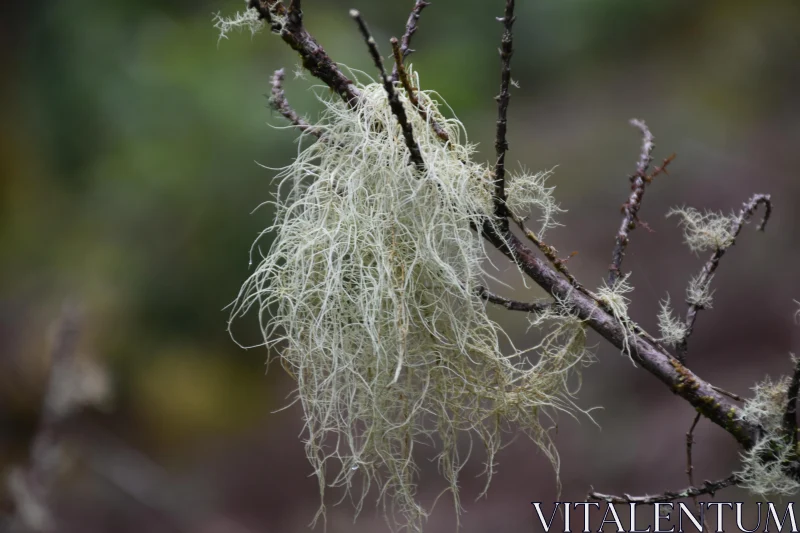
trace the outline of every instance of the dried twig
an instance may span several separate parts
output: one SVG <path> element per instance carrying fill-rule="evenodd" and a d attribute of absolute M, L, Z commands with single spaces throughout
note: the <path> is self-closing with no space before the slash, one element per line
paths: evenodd
<path fill-rule="evenodd" d="M 433 120 L 425 109 L 420 104 L 419 100 L 416 95 L 416 90 L 413 86 L 406 70 L 404 66 L 402 52 L 401 48 L 397 39 L 392 37 L 391 42 L 395 63 L 395 80 L 399 79 L 405 90 L 409 101 L 414 105 L 422 119 L 429 124 L 438 137 L 444 142 L 448 142 L 450 139 L 448 134 L 437 121 Z"/>
<path fill-rule="evenodd" d="M 356 21 L 360 31 L 367 45 L 374 62 L 380 73 L 383 84 L 386 91 L 391 110 L 400 124 L 407 148 L 409 149 L 411 161 L 415 164 L 420 171 L 424 171 L 425 167 L 419 146 L 414 138 L 412 126 L 409 122 L 402 103 L 394 87 L 393 81 L 386 73 L 382 58 L 378 49 L 377 45 L 360 13 L 356 10 L 351 10 L 350 15 Z"/>
<path fill-rule="evenodd" d="M 491 303 L 503 306 L 508 310 L 519 311 L 534 313 L 541 313 L 551 306 L 552 304 L 548 302 L 524 302 L 511 299 L 500 296 L 491 292 L 483 286 L 478 287 L 478 293 L 480 297 Z"/>
<path fill-rule="evenodd" d="M 786 436 L 790 439 L 793 447 L 792 449 L 796 449 L 798 441 L 797 406 L 798 398 L 798 393 L 800 393 L 800 358 L 795 361 L 795 367 L 787 392 L 787 404 L 784 416 L 783 429 Z"/>
<path fill-rule="evenodd" d="M 747 450 L 754 444 L 759 433 L 759 427 L 737 416 L 741 410 L 725 396 L 714 390 L 713 386 L 696 375 L 650 338 L 637 331 L 637 336 L 630 341 L 630 352 L 636 363 L 663 382 L 674 392 L 695 407 L 702 415 L 728 432 Z M 496 226 L 486 220 L 481 229 L 482 236 L 517 265 L 520 269 L 550 295 L 569 306 L 578 317 L 618 349 L 623 350 L 627 334 L 621 324 L 593 298 L 576 289 L 555 270 L 536 257 L 535 253 L 510 231 L 501 234 Z"/>
<path fill-rule="evenodd" d="M 276 70 L 271 79 L 272 91 L 271 89 L 272 96 L 270 99 L 271 106 L 300 130 L 313 135 L 319 138 L 322 132 L 318 129 L 312 126 L 298 115 L 294 109 L 290 106 L 286 98 L 282 84 L 285 77 L 285 72 L 283 68 Z"/>
<path fill-rule="evenodd" d="M 515 0 L 506 0 L 505 15 L 497 20 L 503 23 L 504 27 L 500 50 L 501 64 L 501 83 L 500 94 L 496 97 L 498 104 L 498 115 L 495 146 L 497 158 L 495 168 L 495 187 L 494 194 L 495 216 L 502 220 L 507 214 L 505 188 L 505 157 L 509 146 L 506 138 L 507 130 L 507 114 L 510 98 L 509 88 L 511 80 L 510 60 L 513 54 L 513 36 L 512 29 L 515 18 L 514 16 Z"/>
<path fill-rule="evenodd" d="M 400 44 L 400 55 L 403 60 L 409 55 L 415 51 L 410 48 L 411 38 L 417 30 L 417 26 L 422 10 L 432 4 L 424 0 L 416 0 L 415 5 L 411 12 L 407 21 L 405 33 L 402 37 Z M 401 62 L 395 64 L 393 72 L 393 77 L 394 81 L 398 81 L 399 70 Z"/>
<path fill-rule="evenodd" d="M 686 452 L 687 466 L 686 473 L 688 478 L 689 486 L 694 486 L 693 465 L 692 450 L 694 441 L 693 438 L 693 433 L 701 417 L 700 412 L 695 417 L 689 430 L 686 434 Z M 691 498 L 697 514 L 699 516 L 701 515 L 700 508 L 696 495 L 692 495 Z M 704 519 L 703 524 L 702 532 L 708 531 Z"/>
<path fill-rule="evenodd" d="M 270 26 L 273 32 L 277 34 L 294 50 L 300 54 L 303 66 L 313 75 L 325 83 L 340 96 L 349 106 L 354 107 L 361 96 L 360 92 L 352 81 L 342 73 L 338 66 L 333 62 L 324 49 L 306 30 L 302 24 L 291 24 L 281 25 L 275 15 L 288 18 L 287 9 L 277 0 L 248 0 L 248 6 L 258 12 L 261 19 L 266 21 Z M 299 14 L 299 2 L 296 9 Z"/>
<path fill-rule="evenodd" d="M 731 230 L 732 240 L 729 246 L 733 246 L 743 227 L 754 214 L 759 205 L 763 204 L 765 208 L 765 214 L 757 229 L 759 231 L 763 231 L 771 215 L 772 207 L 770 195 L 762 194 L 757 194 L 744 203 L 740 213 L 734 221 Z M 698 312 L 703 306 L 693 301 L 689 306 L 685 321 L 685 327 L 686 333 L 683 339 L 676 348 L 679 360 L 684 361 L 688 350 L 688 341 L 693 332 Z M 719 265 L 721 259 L 726 252 L 727 248 L 717 248 L 706 263 L 697 279 L 699 286 L 707 286 Z"/>
<path fill-rule="evenodd" d="M 290 24 L 297 28 L 302 27 L 303 21 L 302 19 L 303 15 L 301 5 L 301 0 L 291 0 L 287 12 L 287 18 Z"/>
<path fill-rule="evenodd" d="M 620 269 L 625 254 L 625 250 L 629 242 L 629 232 L 634 230 L 638 221 L 638 214 L 645 191 L 647 185 L 655 175 L 665 171 L 666 167 L 671 159 L 665 160 L 663 165 L 652 174 L 654 175 L 648 178 L 647 171 L 652 161 L 652 152 L 655 146 L 652 134 L 644 121 L 637 119 L 631 119 L 630 124 L 639 129 L 642 135 L 642 144 L 640 156 L 635 173 L 630 177 L 632 190 L 628 200 L 621 208 L 624 216 L 616 238 L 616 243 L 612 255 L 612 260 L 609 270 L 609 284 L 613 285 L 621 275 Z"/>
<path fill-rule="evenodd" d="M 746 449 L 752 446 L 760 432 L 757 426 L 738 417 L 739 407 L 684 366 L 648 336 L 637 330 L 637 337 L 631 341 L 631 354 L 640 367 L 651 373 L 698 410 L 702 415 L 727 431 Z M 478 225 L 484 238 L 518 266 L 521 270 L 550 295 L 570 306 L 580 318 L 618 349 L 622 349 L 626 338 L 626 333 L 615 318 L 594 299 L 578 290 L 556 270 L 537 258 L 531 250 L 511 232 L 487 220 Z M 349 105 L 354 106 L 360 94 L 356 87 L 343 74 L 312 37 L 303 31 L 282 31 L 281 36 L 286 43 L 301 54 L 304 66 L 341 96 Z M 258 12 L 266 19 L 265 11 L 270 5 L 278 15 L 285 14 L 281 4 L 274 1 L 250 0 L 262 8 Z"/>
<path fill-rule="evenodd" d="M 705 481 L 701 487 L 690 486 L 678 492 L 667 491 L 663 493 L 655 495 L 635 496 L 624 494 L 622 496 L 610 495 L 594 492 L 588 493 L 587 499 L 593 501 L 602 501 L 613 504 L 651 504 L 668 502 L 686 498 L 692 498 L 704 495 L 713 495 L 718 491 L 731 486 L 737 485 L 740 481 L 736 475 L 732 475 L 728 477 L 714 482 Z"/>

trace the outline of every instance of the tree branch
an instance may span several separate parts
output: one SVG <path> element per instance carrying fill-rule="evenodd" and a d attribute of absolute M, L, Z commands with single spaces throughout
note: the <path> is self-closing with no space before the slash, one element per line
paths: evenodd
<path fill-rule="evenodd" d="M 738 216 L 733 223 L 731 231 L 733 239 L 730 245 L 725 248 L 717 248 L 704 266 L 698 279 L 701 286 L 707 286 L 719 265 L 721 259 L 729 247 L 734 245 L 744 225 L 752 217 L 759 205 L 764 204 L 765 208 L 765 214 L 757 229 L 759 231 L 763 231 L 771 215 L 772 207 L 770 195 L 762 194 L 757 194 L 744 203 Z M 690 303 L 685 320 L 686 334 L 677 347 L 678 358 L 683 362 L 688 351 L 688 341 L 693 332 L 698 312 L 702 307 L 696 303 Z"/>
<path fill-rule="evenodd" d="M 411 161 L 415 164 L 420 171 L 424 171 L 425 167 L 419 146 L 414 138 L 412 127 L 408 120 L 404 107 L 395 90 L 393 81 L 386 73 L 382 58 L 378 49 L 377 45 L 360 13 L 356 10 L 351 10 L 350 15 L 356 21 L 360 31 L 367 45 L 376 67 L 380 71 L 381 77 L 388 99 L 392 112 L 395 116 L 400 124 L 407 148 L 409 149 Z"/>
<path fill-rule="evenodd" d="M 616 238 L 616 243 L 612 255 L 612 260 L 609 270 L 609 285 L 613 285 L 621 275 L 620 269 L 625 254 L 625 250 L 629 242 L 629 232 L 635 229 L 638 218 L 638 213 L 645 193 L 646 185 L 650 182 L 647 178 L 647 171 L 652 160 L 652 152 L 655 146 L 652 134 L 644 121 L 637 119 L 631 119 L 630 124 L 639 129 L 642 135 L 642 146 L 640 156 L 635 174 L 630 177 L 632 191 L 628 200 L 621 208 L 624 216 Z M 667 160 L 662 167 L 666 168 Z"/>
<path fill-rule="evenodd" d="M 441 141 L 448 142 L 450 139 L 448 134 L 437 121 L 431 119 L 428 113 L 420 104 L 419 100 L 416 95 L 416 90 L 413 86 L 404 65 L 402 51 L 398 41 L 395 37 L 392 37 L 391 42 L 395 63 L 395 72 L 394 79 L 399 81 L 403 86 L 409 100 L 414 105 L 422 119 L 429 124 Z"/>
<path fill-rule="evenodd" d="M 248 7 L 257 10 L 261 19 L 266 21 L 270 26 L 273 32 L 278 34 L 291 48 L 300 54 L 303 66 L 313 75 L 325 83 L 335 92 L 351 107 L 355 106 L 361 95 L 353 82 L 345 75 L 341 71 L 328 55 L 324 49 L 305 29 L 299 16 L 299 2 L 293 3 L 299 24 L 294 24 L 288 17 L 287 9 L 277 0 L 248 0 Z M 287 18 L 290 22 L 282 26 L 272 14 Z"/>
<path fill-rule="evenodd" d="M 400 47 L 400 53 L 403 60 L 409 55 L 415 51 L 410 48 L 411 38 L 417 30 L 417 26 L 422 10 L 432 4 L 424 0 L 416 0 L 415 5 L 410 14 L 406 24 L 406 29 L 404 34 L 402 37 Z M 398 82 L 399 68 L 400 63 L 396 63 L 393 72 L 393 80 Z"/>
<path fill-rule="evenodd" d="M 296 127 L 302 131 L 320 138 L 322 132 L 316 128 L 312 126 L 298 115 L 294 109 L 290 106 L 286 98 L 282 84 L 285 77 L 285 72 L 283 68 L 276 70 L 271 79 L 272 90 L 271 91 L 270 105 Z"/>
<path fill-rule="evenodd" d="M 800 359 L 795 360 L 795 368 L 787 392 L 787 405 L 784 416 L 783 429 L 785 435 L 789 438 L 794 450 L 796 449 L 798 441 L 797 407 L 798 395 L 800 392 Z"/>
<path fill-rule="evenodd" d="M 635 361 L 665 384 L 675 393 L 695 407 L 702 415 L 728 432 L 746 449 L 752 447 L 760 430 L 755 424 L 739 419 L 740 409 L 726 397 L 714 390 L 713 386 L 700 378 L 645 335 L 639 334 L 630 343 L 630 352 Z M 564 301 L 573 308 L 579 318 L 617 348 L 622 351 L 627 334 L 621 324 L 597 302 L 573 287 L 554 270 L 543 262 L 513 234 L 507 231 L 500 235 L 497 228 L 487 221 L 482 228 L 484 238 L 515 263 L 520 269 L 549 294 L 560 301 Z"/>
<path fill-rule="evenodd" d="M 625 494 L 621 496 L 610 495 L 594 492 L 588 493 L 587 499 L 594 501 L 602 501 L 613 504 L 651 504 L 668 502 L 686 498 L 693 498 L 704 495 L 713 495 L 718 491 L 731 486 L 739 484 L 739 480 L 734 474 L 728 477 L 714 482 L 709 481 L 705 481 L 701 487 L 688 487 L 678 492 L 667 491 L 661 494 L 656 495 L 636 496 Z"/>
<path fill-rule="evenodd" d="M 506 298 L 493 293 L 484 287 L 478 287 L 478 295 L 488 302 L 502 306 L 509 310 L 533 313 L 541 313 L 551 306 L 551 303 L 547 302 L 523 302 Z"/>
<path fill-rule="evenodd" d="M 496 97 L 498 104 L 498 115 L 495 146 L 497 158 L 495 168 L 495 186 L 494 195 L 495 215 L 499 218 L 504 218 L 506 214 L 505 173 L 505 158 L 508 147 L 506 136 L 507 132 L 507 114 L 510 98 L 509 87 L 511 79 L 510 61 L 513 54 L 513 30 L 515 0 L 506 0 L 504 17 L 497 19 L 505 25 L 501 43 L 500 54 L 502 66 L 501 71 L 501 83 L 500 94 Z"/>

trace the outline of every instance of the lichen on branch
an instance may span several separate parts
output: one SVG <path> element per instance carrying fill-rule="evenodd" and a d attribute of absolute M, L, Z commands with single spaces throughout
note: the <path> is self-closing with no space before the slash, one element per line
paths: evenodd
<path fill-rule="evenodd" d="M 427 511 L 416 500 L 417 468 L 415 450 L 422 444 L 436 444 L 439 466 L 459 509 L 459 473 L 467 460 L 462 439 L 477 440 L 487 453 L 485 472 L 488 486 L 506 428 L 527 433 L 557 469 L 559 460 L 548 429 L 559 412 L 578 413 L 569 379 L 590 359 L 585 347 L 585 326 L 566 305 L 549 306 L 531 320 L 546 333 L 542 343 L 527 350 L 501 351 L 499 340 L 505 332 L 488 316 L 480 290 L 487 281 L 485 244 L 474 228 L 490 218 L 494 210 L 492 174 L 485 164 L 473 161 L 474 150 L 458 120 L 445 118 L 432 94 L 421 90 L 414 95 L 427 116 L 447 131 L 445 143 L 401 90 L 394 93 L 405 109 L 425 166 L 408 165 L 408 146 L 382 83 L 356 84 L 361 97 L 353 108 L 338 99 L 322 98 L 326 110 L 315 127 L 322 139 L 301 150 L 294 162 L 280 172 L 273 246 L 244 285 L 233 307 L 231 320 L 253 308 L 262 319 L 264 344 L 279 350 L 281 363 L 297 382 L 297 395 L 305 414 L 307 456 L 317 474 L 322 495 L 327 484 L 353 491 L 358 508 L 373 482 L 393 515 L 402 515 L 400 524 L 418 532 Z"/>

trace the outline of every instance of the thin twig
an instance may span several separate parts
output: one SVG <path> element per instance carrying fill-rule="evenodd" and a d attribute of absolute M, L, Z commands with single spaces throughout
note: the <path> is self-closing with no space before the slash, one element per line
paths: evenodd
<path fill-rule="evenodd" d="M 524 220 L 519 216 L 507 209 L 508 216 L 513 220 L 524 234 L 528 240 L 532 242 L 545 256 L 555 269 L 567 279 L 572 286 L 589 296 L 593 297 L 578 281 L 569 271 L 566 265 L 569 257 L 563 259 L 558 257 L 556 248 L 548 245 L 526 226 Z"/>
<path fill-rule="evenodd" d="M 271 106 L 295 126 L 302 131 L 313 135 L 319 138 L 322 132 L 318 129 L 312 126 L 298 115 L 296 111 L 290 106 L 286 98 L 282 84 L 285 77 L 285 69 L 276 70 L 271 79 L 272 88 L 270 102 Z"/>
<path fill-rule="evenodd" d="M 488 302 L 502 306 L 509 310 L 533 313 L 540 313 L 549 308 L 552 304 L 546 301 L 538 302 L 523 302 L 503 297 L 493 293 L 484 287 L 478 287 L 478 292 L 479 296 Z"/>
<path fill-rule="evenodd" d="M 417 30 L 417 26 L 422 10 L 432 4 L 424 0 L 416 0 L 414 7 L 410 14 L 406 24 L 406 29 L 401 39 L 400 46 L 401 57 L 404 59 L 414 52 L 414 50 L 410 48 L 411 38 Z M 393 72 L 393 80 L 398 82 L 399 68 L 400 63 L 396 63 Z"/>
<path fill-rule="evenodd" d="M 678 492 L 667 491 L 657 495 L 633 496 L 624 493 L 622 496 L 610 495 L 594 492 L 588 493 L 587 499 L 593 501 L 602 501 L 613 504 L 647 504 L 664 503 L 686 498 L 692 498 L 704 495 L 713 495 L 718 491 L 731 486 L 737 485 L 740 481 L 736 475 L 732 475 L 728 477 L 714 482 L 705 481 L 701 487 L 690 486 Z"/>
<path fill-rule="evenodd" d="M 713 390 L 729 397 L 739 402 L 744 402 L 745 400 L 744 398 L 736 394 L 716 386 L 712 385 Z"/>
<path fill-rule="evenodd" d="M 296 27 L 302 27 L 303 23 L 303 15 L 301 5 L 301 0 L 291 0 L 287 12 L 287 18 L 290 24 Z"/>
<path fill-rule="evenodd" d="M 714 390 L 711 385 L 684 366 L 663 348 L 646 335 L 637 331 L 636 337 L 629 342 L 631 355 L 636 363 L 664 383 L 675 393 L 692 405 L 705 417 L 728 432 L 747 450 L 754 444 L 759 434 L 759 427 L 737 416 L 741 409 L 728 398 Z M 575 315 L 618 349 L 623 349 L 629 336 L 617 319 L 595 299 L 576 289 L 554 269 L 546 264 L 514 234 L 509 231 L 502 232 L 496 225 L 486 218 L 479 230 L 485 239 L 519 267 L 521 271 L 555 299 L 570 308 Z"/>
<path fill-rule="evenodd" d="M 395 37 L 391 37 L 391 42 L 395 63 L 395 74 L 394 79 L 400 81 L 404 88 L 410 102 L 414 105 L 422 119 L 429 124 L 438 137 L 444 142 L 448 142 L 450 139 L 448 134 L 437 121 L 433 120 L 428 113 L 420 104 L 419 100 L 416 95 L 416 90 L 413 86 L 404 65 L 403 60 L 402 51 L 398 41 Z"/>
<path fill-rule="evenodd" d="M 740 213 L 734 221 L 731 229 L 732 239 L 730 245 L 725 248 L 717 248 L 713 253 L 702 269 L 698 279 L 699 286 L 707 286 L 719 265 L 721 259 L 729 247 L 734 245 L 743 227 L 754 214 L 759 205 L 763 204 L 765 208 L 764 217 L 756 230 L 763 231 L 771 215 L 772 207 L 770 195 L 762 194 L 757 194 L 744 203 Z M 702 307 L 696 303 L 689 303 L 685 323 L 685 329 L 686 333 L 683 339 L 676 347 L 677 354 L 680 361 L 684 363 L 688 348 L 688 341 L 693 332 L 698 312 Z"/>
<path fill-rule="evenodd" d="M 686 449 L 687 467 L 686 472 L 690 486 L 694 486 L 693 465 L 692 450 L 694 442 L 693 437 L 693 433 L 701 417 L 699 412 L 695 417 L 689 430 L 686 434 Z M 692 495 L 691 498 L 697 514 L 699 517 L 701 514 L 700 509 L 696 495 Z M 707 529 L 704 518 L 701 533 L 705 533 Z"/>
<path fill-rule="evenodd" d="M 387 74 L 385 70 L 384 64 L 376 43 L 359 11 L 355 10 L 351 10 L 350 15 L 356 22 L 369 50 L 376 67 L 380 71 L 381 77 L 388 99 L 391 110 L 399 122 L 405 141 L 406 145 L 409 150 L 411 160 L 420 171 L 424 171 L 425 167 L 419 146 L 414 138 L 412 126 L 409 122 L 403 105 L 396 91 L 392 80 Z"/>
<path fill-rule="evenodd" d="M 507 215 L 505 187 L 505 158 L 508 148 L 507 135 L 507 115 L 510 98 L 509 88 L 511 80 L 511 71 L 510 64 L 513 53 L 513 31 L 515 0 L 506 0 L 504 16 L 498 20 L 503 23 L 504 27 L 500 50 L 501 64 L 501 83 L 500 92 L 496 99 L 498 103 L 498 115 L 495 146 L 497 158 L 495 168 L 494 185 L 494 196 L 495 216 L 499 219 L 503 219 Z"/>
<path fill-rule="evenodd" d="M 273 32 L 277 34 L 294 50 L 300 54 L 303 66 L 313 75 L 324 82 L 342 98 L 349 107 L 354 107 L 360 98 L 361 94 L 354 82 L 344 75 L 337 65 L 332 60 L 322 46 L 310 35 L 302 24 L 297 25 L 290 22 L 284 25 L 278 21 L 284 18 L 288 21 L 288 12 L 286 7 L 277 0 L 248 0 L 248 7 L 257 10 L 260 18 L 269 24 Z"/>
<path fill-rule="evenodd" d="M 791 439 L 792 449 L 796 449 L 798 441 L 797 406 L 798 398 L 798 393 L 800 393 L 800 358 L 795 361 L 795 366 L 794 370 L 787 393 L 787 404 L 784 416 L 783 429 L 786 436 Z"/>
<path fill-rule="evenodd" d="M 654 137 L 644 121 L 637 119 L 631 119 L 630 124 L 639 129 L 642 135 L 642 145 L 639 159 L 635 173 L 630 178 L 632 191 L 627 201 L 622 207 L 623 219 L 616 237 L 616 243 L 612 255 L 612 260 L 609 270 L 609 284 L 613 285 L 621 275 L 620 269 L 625 254 L 625 250 L 629 242 L 629 233 L 635 229 L 638 219 L 638 214 L 647 184 L 649 183 L 647 171 L 652 161 L 652 152 L 655 146 Z M 658 173 L 663 172 L 669 162 L 665 161 Z"/>
<path fill-rule="evenodd" d="M 739 418 L 740 408 L 723 395 L 713 389 L 711 384 L 705 381 L 688 369 L 650 338 L 637 330 L 636 337 L 631 343 L 631 353 L 637 363 L 698 410 L 704 416 L 730 434 L 746 449 L 754 445 L 759 433 L 759 427 Z M 594 299 L 578 290 L 556 270 L 545 263 L 515 235 L 487 219 L 476 225 L 485 239 L 513 262 L 531 279 L 550 295 L 569 306 L 578 317 L 618 349 L 622 349 L 628 335 L 616 319 Z M 342 74 L 336 65 L 314 39 L 305 31 L 281 31 L 282 25 L 272 26 L 290 47 L 299 52 L 307 69 L 343 98 L 342 99 L 354 108 L 361 93 L 350 80 Z M 261 16 L 269 22 L 268 9 L 274 9 L 277 16 L 285 16 L 285 8 L 275 0 L 250 0 L 250 4 L 258 9 Z"/>

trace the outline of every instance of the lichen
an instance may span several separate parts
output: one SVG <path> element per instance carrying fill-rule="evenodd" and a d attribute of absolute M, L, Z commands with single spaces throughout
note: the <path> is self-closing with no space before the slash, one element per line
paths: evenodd
<path fill-rule="evenodd" d="M 488 260 L 481 237 L 471 229 L 493 214 L 491 174 L 487 165 L 473 161 L 474 148 L 468 141 L 460 121 L 443 116 L 433 93 L 421 90 L 416 94 L 428 117 L 444 127 L 451 141 L 444 143 L 400 92 L 425 164 L 424 172 L 409 164 L 408 150 L 381 83 L 357 84 L 362 97 L 353 110 L 333 96 L 320 97 L 326 107 L 317 127 L 323 139 L 300 149 L 295 161 L 278 173 L 277 215 L 275 224 L 263 233 L 276 235 L 270 250 L 247 281 L 233 305 L 230 321 L 254 308 L 261 321 L 264 344 L 279 354 L 280 362 L 297 382 L 296 396 L 304 411 L 306 453 L 317 477 L 322 500 L 327 486 L 340 487 L 355 498 L 357 512 L 374 482 L 390 517 L 402 517 L 394 525 L 420 532 L 427 512 L 416 500 L 417 465 L 414 451 L 421 445 L 436 445 L 439 467 L 459 511 L 459 473 L 468 459 L 463 440 L 478 440 L 486 451 L 485 476 L 488 487 L 506 428 L 527 433 L 558 470 L 559 460 L 548 429 L 559 412 L 577 413 L 568 379 L 589 361 L 584 324 L 560 304 L 533 319 L 533 325 L 545 329 L 544 341 L 530 349 L 502 353 L 498 339 L 505 334 L 488 315 L 478 290 L 490 276 L 483 269 Z"/>
<path fill-rule="evenodd" d="M 532 212 L 539 214 L 539 230 L 535 233 L 539 239 L 543 239 L 546 231 L 560 225 L 555 219 L 556 215 L 566 211 L 560 208 L 553 195 L 554 187 L 547 187 L 547 179 L 553 175 L 553 168 L 547 171 L 532 173 L 523 167 L 519 173 L 509 173 L 506 186 L 507 204 L 511 211 L 520 216 L 524 216 Z"/>
<path fill-rule="evenodd" d="M 265 24 L 256 9 L 247 7 L 243 12 L 238 12 L 234 15 L 230 17 L 224 17 L 218 13 L 213 17 L 214 26 L 219 32 L 219 40 L 227 39 L 230 32 L 235 31 L 249 30 L 252 36 L 263 30 Z"/>
<path fill-rule="evenodd" d="M 734 215 L 727 216 L 721 213 L 708 211 L 702 213 L 692 207 L 671 208 L 666 217 L 676 216 L 680 217 L 679 223 L 684 231 L 684 243 L 695 253 L 707 250 L 727 249 L 735 240 L 734 227 L 738 217 Z"/>
<path fill-rule="evenodd" d="M 669 294 L 666 299 L 660 302 L 660 311 L 658 315 L 658 325 L 661 335 L 660 341 L 670 346 L 675 346 L 684 340 L 686 336 L 687 330 L 685 323 L 677 317 L 673 315 L 673 311 L 670 304 Z"/>
<path fill-rule="evenodd" d="M 686 300 L 688 304 L 693 305 L 700 309 L 711 309 L 713 304 L 713 292 L 710 287 L 713 276 L 706 278 L 705 274 L 702 272 L 690 280 L 686 290 Z"/>
<path fill-rule="evenodd" d="M 760 496 L 793 496 L 800 490 L 800 483 L 786 473 L 786 465 L 797 459 L 797 451 L 792 444 L 792 436 L 786 435 L 783 429 L 783 420 L 788 398 L 787 393 L 790 381 L 787 376 L 775 382 L 768 378 L 754 387 L 754 396 L 746 402 L 739 415 L 741 419 L 760 426 L 764 432 L 755 445 L 742 454 L 742 470 L 737 474 L 741 480 L 741 486 Z"/>
<path fill-rule="evenodd" d="M 630 274 L 618 279 L 610 286 L 605 280 L 602 285 L 597 291 L 597 295 L 598 299 L 611 313 L 622 329 L 623 335 L 622 345 L 623 343 L 622 353 L 629 356 L 633 362 L 633 358 L 630 344 L 632 339 L 636 339 L 636 325 L 628 315 L 628 307 L 631 301 L 625 295 L 633 291 L 633 287 L 628 281 Z"/>

